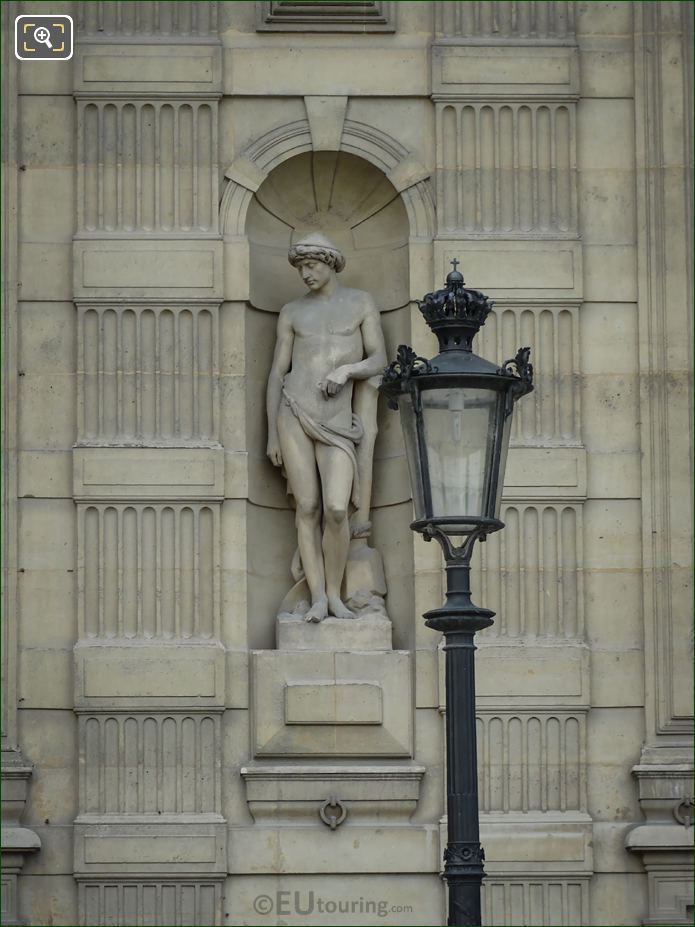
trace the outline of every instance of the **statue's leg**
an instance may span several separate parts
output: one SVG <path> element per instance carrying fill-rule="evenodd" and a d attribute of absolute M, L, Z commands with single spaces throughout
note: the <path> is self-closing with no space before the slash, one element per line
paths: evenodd
<path fill-rule="evenodd" d="M 346 565 L 350 540 L 350 531 L 348 517 L 348 509 L 354 475 L 352 463 L 346 453 L 339 448 L 316 444 L 316 458 L 320 474 L 323 499 L 324 520 L 323 553 L 325 568 L 326 590 L 330 614 L 340 618 L 354 618 L 354 614 L 342 601 L 340 597 L 341 587 Z"/>
<path fill-rule="evenodd" d="M 278 419 L 278 432 L 285 470 L 290 490 L 295 499 L 296 507 L 296 523 L 299 549 L 307 583 L 311 594 L 312 605 L 305 618 L 309 621 L 320 621 L 327 616 L 328 610 L 320 530 L 321 508 L 321 495 L 313 442 L 307 436 L 296 418 L 288 408 L 282 407 Z"/>

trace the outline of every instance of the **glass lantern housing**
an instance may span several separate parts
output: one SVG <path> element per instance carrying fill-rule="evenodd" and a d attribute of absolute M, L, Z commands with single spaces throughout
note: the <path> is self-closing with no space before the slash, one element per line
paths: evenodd
<path fill-rule="evenodd" d="M 528 348 L 521 348 L 516 356 L 500 367 L 472 353 L 472 340 L 492 308 L 492 302 L 482 293 L 465 287 L 463 276 L 456 269 L 447 276 L 445 289 L 428 294 L 418 304 L 426 320 L 439 339 L 440 353 L 430 361 L 418 357 L 412 349 L 401 344 L 396 360 L 386 369 L 380 389 L 400 412 L 412 489 L 415 519 L 411 527 L 427 535 L 436 530 L 450 536 L 485 534 L 503 527 L 499 515 L 514 402 L 533 388 Z"/>

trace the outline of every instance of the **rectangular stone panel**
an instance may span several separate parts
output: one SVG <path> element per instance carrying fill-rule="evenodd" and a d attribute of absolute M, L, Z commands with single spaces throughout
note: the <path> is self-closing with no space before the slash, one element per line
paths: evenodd
<path fill-rule="evenodd" d="M 76 45 L 74 60 L 75 90 L 79 92 L 116 93 L 132 92 L 168 94 L 207 93 L 219 93 L 221 80 L 221 50 L 218 44 L 204 45 L 187 44 L 184 49 L 179 45 L 158 45 L 109 44 L 102 43 L 98 45 Z"/>
<path fill-rule="evenodd" d="M 573 0 L 545 0 L 539 3 L 535 0 L 469 0 L 465 2 L 452 2 L 448 0 L 435 0 L 435 31 L 438 36 L 484 41 L 488 44 L 516 42 L 534 42 L 561 43 L 574 41 L 575 19 L 575 5 Z"/>
<path fill-rule="evenodd" d="M 77 33 L 91 42 L 119 37 L 126 41 L 130 38 L 148 35 L 189 39 L 214 35 L 217 30 L 217 0 L 160 0 L 156 3 L 127 0 L 82 0 L 75 8 L 75 24 Z"/>
<path fill-rule="evenodd" d="M 576 121 L 575 104 L 567 102 L 512 101 L 451 101 L 436 104 L 438 225 L 440 236 L 463 230 L 466 237 L 533 237 L 539 235 L 560 238 L 577 237 L 576 144 Z"/>
<path fill-rule="evenodd" d="M 394 96 L 427 96 L 429 92 L 429 66 L 421 48 L 400 46 L 375 47 L 368 43 L 360 46 L 360 67 L 355 67 L 355 46 L 331 47 L 329 51 L 322 51 L 321 64 L 323 85 L 330 88 L 333 95 L 369 96 L 383 96 L 383 86 L 388 86 Z M 276 96 L 304 96 L 309 88 L 314 87 L 317 61 L 315 48 L 303 43 L 295 43 L 283 49 L 282 64 L 282 82 L 277 79 L 277 46 L 261 46 L 254 43 L 253 47 L 225 48 L 224 95 Z"/>
<path fill-rule="evenodd" d="M 519 708 L 526 706 L 587 706 L 590 700 L 589 685 L 589 653 L 586 645 L 577 643 L 573 645 L 523 642 L 512 644 L 491 642 L 486 645 L 484 635 L 480 634 L 476 639 L 478 650 L 476 657 L 476 688 L 480 709 L 507 706 L 512 696 Z"/>
<path fill-rule="evenodd" d="M 481 812 L 528 814 L 534 812 L 586 812 L 586 711 L 564 711 L 548 708 L 507 710 L 479 709 L 477 720 L 478 776 Z M 522 854 L 508 859 L 524 859 Z"/>
<path fill-rule="evenodd" d="M 493 873 L 491 864 L 486 860 L 487 876 L 483 883 L 482 901 L 484 922 L 491 927 L 499 927 L 513 923 L 517 918 L 516 912 L 524 912 L 524 922 L 542 927 L 568 927 L 589 922 L 590 915 L 589 896 L 589 877 L 547 878 L 536 876 L 514 879 L 506 879 Z"/>
<path fill-rule="evenodd" d="M 78 716 L 80 753 L 79 804 L 82 813 L 88 815 L 131 814 L 209 814 L 221 811 L 221 750 L 220 733 L 221 713 L 179 711 L 163 713 L 142 710 L 127 712 L 84 712 Z"/>
<path fill-rule="evenodd" d="M 219 547 L 219 503 L 125 503 L 113 501 L 78 505 L 78 623 L 80 639 L 125 639 L 145 641 L 152 638 L 203 641 L 219 637 L 220 583 Z"/>
<path fill-rule="evenodd" d="M 509 502 L 513 500 L 529 501 L 535 497 L 549 502 L 557 498 L 568 500 L 573 498 L 583 502 L 586 498 L 586 452 L 584 448 L 538 447 L 516 447 L 510 449 L 505 473 L 503 499 Z M 521 410 L 517 405 L 514 415 L 518 416 Z"/>
<path fill-rule="evenodd" d="M 111 499 L 134 500 L 139 499 L 200 498 L 221 500 L 224 488 L 224 451 L 220 448 L 76 448 L 73 453 L 74 473 L 74 495 L 76 499 Z"/>
<path fill-rule="evenodd" d="M 78 880 L 78 903 L 81 923 L 96 927 L 108 925 L 126 927 L 141 923 L 154 924 L 186 924 L 192 927 L 210 927 L 221 923 L 222 880 L 205 880 L 195 881 L 179 879 L 158 881 L 152 879 L 119 881 L 115 879 L 101 880 Z"/>
<path fill-rule="evenodd" d="M 382 723 L 382 691 L 380 686 L 361 683 L 311 685 L 293 684 L 287 685 L 285 691 L 285 724 L 356 724 L 377 725 Z"/>
<path fill-rule="evenodd" d="M 183 854 L 189 863 L 213 863 L 215 858 L 215 838 L 211 836 L 195 836 L 188 834 L 178 836 L 174 842 L 156 836 L 114 835 L 107 840 L 99 835 L 84 835 L 84 860 L 86 864 L 117 864 L 137 859 L 146 864 L 153 863 L 171 864 L 181 860 Z"/>
<path fill-rule="evenodd" d="M 151 444 L 214 443 L 219 431 L 218 380 L 218 304 L 178 304 L 170 302 L 162 304 L 78 304 L 78 444 Z"/>
<path fill-rule="evenodd" d="M 90 99 L 78 101 L 78 167 L 77 206 L 78 236 L 85 237 L 172 234 L 192 237 L 213 235 L 218 227 L 217 102 L 213 100 L 185 99 Z M 182 66 L 177 63 L 175 74 Z"/>
<path fill-rule="evenodd" d="M 163 705 L 174 706 L 196 705 L 209 706 L 224 704 L 224 653 L 221 647 L 186 644 L 142 644 L 138 645 L 120 646 L 116 644 L 94 645 L 77 645 L 75 649 L 75 700 L 78 707 L 101 708 L 105 705 L 116 708 Z"/>
<path fill-rule="evenodd" d="M 578 50 L 568 47 L 520 48 L 513 47 L 434 45 L 432 49 L 432 94 L 435 99 L 460 96 L 502 96 L 506 98 L 525 96 L 540 96 L 546 99 L 575 98 L 579 91 Z"/>
<path fill-rule="evenodd" d="M 410 654 L 406 651 L 346 653 L 328 652 L 252 651 L 252 682 L 254 751 L 256 756 L 410 756 L 412 748 L 412 720 Z M 377 698 L 380 703 L 380 716 L 377 720 Z"/>
<path fill-rule="evenodd" d="M 493 297 L 512 301 L 527 300 L 535 302 L 582 301 L 582 259 L 580 243 L 570 241 L 511 241 L 449 240 L 442 237 L 435 242 L 435 277 L 444 280 L 451 267 L 450 263 L 453 258 L 460 259 L 467 284 Z"/>
<path fill-rule="evenodd" d="M 501 517 L 506 529 L 491 535 L 484 545 L 479 545 L 474 554 L 472 580 L 475 598 L 496 612 L 494 625 L 480 634 L 479 641 L 515 638 L 530 644 L 543 641 L 553 645 L 565 640 L 578 641 L 583 640 L 585 623 L 584 614 L 583 510 L 582 504 L 558 502 L 510 502 L 502 506 Z"/>
<path fill-rule="evenodd" d="M 181 823 L 153 823 L 140 821 L 91 824 L 81 823 L 79 819 L 75 826 L 75 875 L 114 873 L 115 877 L 130 874 L 158 874 L 170 876 L 177 872 L 187 874 L 224 872 L 226 864 L 226 828 L 224 824 L 192 819 Z"/>
<path fill-rule="evenodd" d="M 76 297 L 122 298 L 135 300 L 144 298 L 161 299 L 209 298 L 222 297 L 222 242 L 162 240 L 137 242 L 110 240 L 94 241 L 74 241 L 74 284 Z"/>
<path fill-rule="evenodd" d="M 531 346 L 531 359 L 534 369 L 534 391 L 515 407 L 511 437 L 512 443 L 527 445 L 580 445 L 582 440 L 581 421 L 581 372 L 579 356 L 579 307 L 571 305 L 552 306 L 512 305 L 498 303 L 477 336 L 475 351 L 482 356 L 499 364 L 514 356 L 520 346 Z M 554 493 L 554 487 L 571 485 L 566 480 L 575 478 L 562 473 L 571 456 L 580 453 L 575 449 L 565 452 L 558 447 L 556 456 L 543 457 L 535 451 L 529 453 L 526 465 L 529 482 L 514 485 L 538 485 L 544 479 L 549 492 Z M 576 486 L 582 486 L 585 481 L 583 465 L 577 462 Z M 537 463 L 541 466 L 535 478 L 530 468 Z M 467 265 L 469 255 L 463 250 L 464 260 Z M 559 469 L 547 470 L 548 465 Z"/>

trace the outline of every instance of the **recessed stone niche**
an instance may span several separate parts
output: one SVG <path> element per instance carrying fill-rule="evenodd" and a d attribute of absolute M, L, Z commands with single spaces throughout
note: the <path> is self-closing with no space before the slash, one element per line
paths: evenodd
<path fill-rule="evenodd" d="M 277 610 L 292 583 L 289 566 L 297 540 L 285 480 L 266 458 L 265 392 L 274 348 L 277 314 L 285 303 L 300 296 L 306 289 L 296 271 L 288 264 L 287 253 L 291 244 L 312 231 L 321 231 L 343 251 L 347 264 L 339 279 L 343 285 L 369 291 L 380 309 L 388 356 L 410 335 L 409 277 L 409 218 L 401 196 L 384 172 L 368 161 L 345 151 L 312 151 L 293 156 L 274 168 L 256 191 L 249 206 L 245 229 L 249 244 L 250 283 L 246 317 L 246 379 L 250 510 L 248 521 L 249 586 L 250 642 L 251 648 L 275 648 Z M 412 570 L 408 567 L 411 542 L 407 528 L 411 515 L 409 486 L 401 434 L 379 402 L 379 432 L 375 448 L 372 499 L 373 534 L 369 544 L 381 551 L 388 587 L 387 607 L 393 622 L 393 647 L 411 647 Z"/>

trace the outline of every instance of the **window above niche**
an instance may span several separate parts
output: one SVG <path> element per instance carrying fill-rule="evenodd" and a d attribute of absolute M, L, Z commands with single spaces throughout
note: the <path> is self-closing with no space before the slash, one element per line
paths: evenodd
<path fill-rule="evenodd" d="M 375 32 L 395 32 L 395 3 L 390 0 L 299 0 L 261 0 L 256 3 L 257 17 L 257 31 L 290 32 L 355 32 L 360 33 Z"/>

